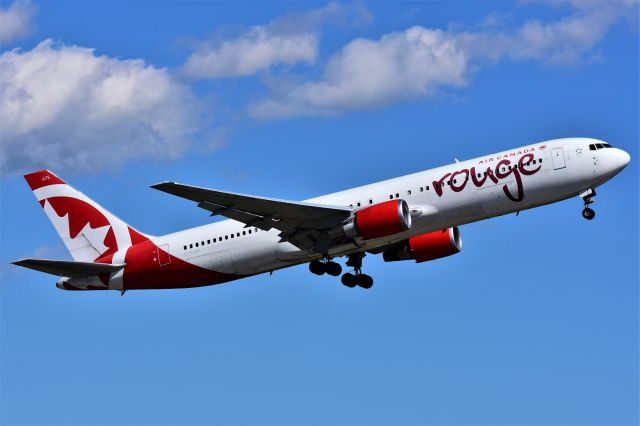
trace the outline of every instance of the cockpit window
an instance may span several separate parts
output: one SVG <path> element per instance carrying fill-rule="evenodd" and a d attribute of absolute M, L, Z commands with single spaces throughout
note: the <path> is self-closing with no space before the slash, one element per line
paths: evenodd
<path fill-rule="evenodd" d="M 590 144 L 589 146 L 589 150 L 597 150 L 605 148 L 613 148 L 610 144 L 606 143 L 597 143 L 595 144 Z"/>

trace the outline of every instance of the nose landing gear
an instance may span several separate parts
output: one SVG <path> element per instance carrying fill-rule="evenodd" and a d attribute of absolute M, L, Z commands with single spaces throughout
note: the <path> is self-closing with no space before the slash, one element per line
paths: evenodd
<path fill-rule="evenodd" d="M 595 189 L 589 188 L 580 193 L 579 195 L 584 201 L 584 208 L 582 212 L 582 217 L 588 220 L 591 220 L 595 218 L 595 211 L 588 206 L 593 203 L 593 198 L 596 194 Z"/>

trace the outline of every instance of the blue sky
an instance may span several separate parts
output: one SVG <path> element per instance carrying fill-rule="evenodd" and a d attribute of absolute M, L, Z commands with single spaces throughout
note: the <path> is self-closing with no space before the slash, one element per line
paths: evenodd
<path fill-rule="evenodd" d="M 0 17 L 0 350 L 0 423 L 10 425 L 248 424 L 611 425 L 638 424 L 638 193 L 639 81 L 638 4 L 634 1 L 551 0 L 524 2 L 287 3 L 283 2 L 2 2 Z M 47 167 L 139 229 L 155 235 L 207 223 L 210 219 L 192 204 L 148 188 L 149 184 L 169 180 L 279 198 L 302 199 L 526 144 L 567 136 L 598 137 L 632 154 L 629 167 L 597 191 L 594 222 L 582 220 L 579 198 L 462 227 L 463 253 L 434 262 L 385 264 L 380 257 L 367 256 L 364 269 L 377 280 L 372 290 L 348 289 L 333 278 L 311 276 L 305 265 L 221 286 L 151 292 L 63 292 L 54 287 L 56 278 L 9 265 L 10 261 L 29 256 L 69 258 L 20 174 Z"/>

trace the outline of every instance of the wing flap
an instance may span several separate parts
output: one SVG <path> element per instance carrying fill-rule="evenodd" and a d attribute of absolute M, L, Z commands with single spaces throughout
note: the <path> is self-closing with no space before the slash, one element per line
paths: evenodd
<path fill-rule="evenodd" d="M 93 276 L 105 273 L 110 273 L 115 272 L 125 267 L 125 264 L 108 264 L 89 262 L 82 262 L 55 260 L 39 259 L 29 258 L 13 262 L 14 265 L 20 266 L 58 276 L 71 277 L 82 277 Z"/>

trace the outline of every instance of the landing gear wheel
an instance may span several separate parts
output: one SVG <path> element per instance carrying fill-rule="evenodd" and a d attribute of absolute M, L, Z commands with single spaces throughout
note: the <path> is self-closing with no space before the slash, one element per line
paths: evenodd
<path fill-rule="evenodd" d="M 587 189 L 583 191 L 578 195 L 584 200 L 584 208 L 582 212 L 582 217 L 588 220 L 591 220 L 595 218 L 595 211 L 589 207 L 594 201 L 593 198 L 596 194 L 595 190 L 591 188 L 587 188 Z"/>
<path fill-rule="evenodd" d="M 309 263 L 309 271 L 317 275 L 323 275 L 326 271 L 327 273 L 326 264 L 318 260 L 313 261 Z"/>
<path fill-rule="evenodd" d="M 333 276 L 337 277 L 338 276 L 342 273 L 342 269 L 341 265 L 336 262 L 332 261 L 325 263 L 325 270 L 327 274 Z"/>
<path fill-rule="evenodd" d="M 364 274 L 359 274 L 361 275 L 357 276 L 358 280 L 357 283 L 360 287 L 364 289 L 368 289 L 372 287 L 373 283 L 373 279 L 371 276 Z"/>
<path fill-rule="evenodd" d="M 351 273 L 347 273 L 342 276 L 341 280 L 342 284 L 348 287 L 352 288 L 356 286 L 357 282 L 357 277 Z"/>
<path fill-rule="evenodd" d="M 588 220 L 591 220 L 595 218 L 595 211 L 592 209 L 588 207 L 585 207 L 582 212 L 583 219 L 584 218 Z"/>

